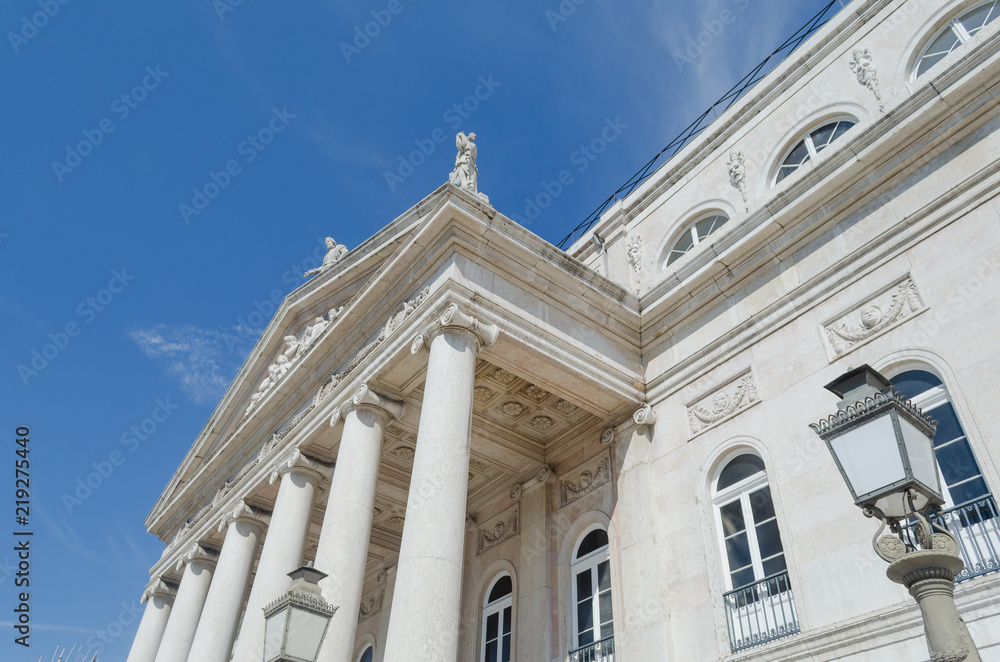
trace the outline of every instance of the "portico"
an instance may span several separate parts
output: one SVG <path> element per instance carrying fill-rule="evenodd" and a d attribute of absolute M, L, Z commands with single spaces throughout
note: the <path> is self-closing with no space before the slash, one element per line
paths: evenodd
<path fill-rule="evenodd" d="M 426 200 L 435 210 L 418 218 L 411 212 L 389 226 L 380 242 L 361 246 L 287 299 L 238 379 L 147 522 L 151 530 L 172 539 L 151 575 L 164 581 L 185 583 L 177 568 L 177 553 L 195 543 L 218 558 L 217 576 L 225 579 L 206 588 L 202 604 L 226 604 L 225 614 L 189 616 L 197 626 L 190 642 L 206 641 L 210 631 L 219 636 L 184 659 L 228 661 L 229 614 L 236 612 L 235 659 L 256 659 L 263 647 L 263 607 L 288 589 L 287 571 L 307 561 L 330 576 L 321 583 L 325 600 L 338 607 L 318 659 L 351 662 L 365 638 L 375 639 L 374 660 L 434 660 L 463 658 L 480 644 L 479 624 L 467 614 L 470 595 L 478 595 L 480 577 L 469 577 L 471 559 L 517 543 L 522 526 L 545 538 L 560 469 L 578 466 L 580 458 L 602 451 L 602 432 L 628 419 L 642 400 L 639 385 L 635 296 L 604 280 L 594 289 L 594 276 L 566 258 L 553 260 L 546 243 L 496 214 L 477 196 L 447 184 Z M 523 617 L 545 620 L 557 596 L 545 571 L 538 572 Z M 299 357 L 289 336 L 305 322 L 309 350 Z M 596 300 L 565 305 L 570 292 L 596 291 Z M 533 504 L 521 511 L 522 487 L 530 483 Z M 537 269 L 509 271 L 512 255 Z M 311 326 L 322 310 L 331 311 L 317 333 Z M 411 252 L 423 256 L 421 269 L 413 273 Z M 508 519 L 498 534 L 497 517 Z"/>

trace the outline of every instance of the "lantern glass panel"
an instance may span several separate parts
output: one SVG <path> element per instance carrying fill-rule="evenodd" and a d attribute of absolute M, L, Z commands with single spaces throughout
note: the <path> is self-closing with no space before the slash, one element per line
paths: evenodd
<path fill-rule="evenodd" d="M 287 608 L 277 611 L 266 617 L 265 632 L 264 661 L 269 662 L 279 658 L 281 654 L 281 649 L 284 633 L 284 629 L 287 613 Z"/>
<path fill-rule="evenodd" d="M 290 614 L 288 638 L 285 651 L 287 656 L 305 660 L 315 660 L 329 620 L 327 616 L 292 606 Z"/>
<path fill-rule="evenodd" d="M 839 462 L 856 498 L 881 490 L 906 478 L 899 447 L 889 412 L 856 427 L 830 440 L 831 447 Z"/>
<path fill-rule="evenodd" d="M 902 416 L 898 416 L 898 420 L 914 479 L 932 490 L 940 497 L 940 489 L 932 439 L 929 438 Z"/>

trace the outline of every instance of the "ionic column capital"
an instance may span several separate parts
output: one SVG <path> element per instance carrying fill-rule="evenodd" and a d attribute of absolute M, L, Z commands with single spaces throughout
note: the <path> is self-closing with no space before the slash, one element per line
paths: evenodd
<path fill-rule="evenodd" d="M 312 473 L 321 480 L 329 480 L 332 475 L 332 466 L 321 462 L 304 454 L 299 448 L 295 448 L 290 453 L 271 473 L 269 479 L 269 484 L 273 485 L 277 483 L 283 475 L 292 471 L 300 471 Z"/>
<path fill-rule="evenodd" d="M 600 440 L 603 445 L 609 445 L 625 433 L 638 427 L 648 428 L 654 425 L 656 421 L 656 415 L 648 403 L 642 403 L 640 407 L 634 412 L 631 418 L 617 425 L 610 426 L 603 431 Z"/>
<path fill-rule="evenodd" d="M 336 426 L 350 411 L 361 408 L 370 408 L 378 410 L 391 420 L 402 416 L 404 409 L 404 403 L 379 393 L 370 388 L 367 384 L 362 384 L 350 397 L 334 410 L 330 422 L 330 426 Z"/>
<path fill-rule="evenodd" d="M 268 515 L 258 509 L 248 506 L 243 499 L 236 503 L 233 509 L 225 513 L 221 519 L 217 529 L 220 532 L 224 531 L 227 526 L 236 521 L 242 521 L 262 527 L 266 526 L 269 520 Z"/>
<path fill-rule="evenodd" d="M 451 302 L 444 312 L 422 331 L 415 336 L 411 344 L 411 353 L 416 354 L 429 345 L 431 339 L 436 335 L 450 329 L 458 329 L 470 332 L 478 339 L 479 349 L 492 345 L 497 339 L 499 335 L 499 328 L 494 324 L 483 322 L 461 310 L 457 304 Z"/>
<path fill-rule="evenodd" d="M 140 603 L 146 603 L 150 598 L 157 597 L 172 598 L 176 597 L 177 586 L 163 581 L 161 577 L 156 577 L 147 585 L 140 599 Z"/>
<path fill-rule="evenodd" d="M 554 478 L 554 473 L 548 465 L 544 465 L 538 471 L 536 475 L 526 481 L 517 483 L 511 488 L 510 495 L 511 499 L 518 500 L 525 493 L 535 488 L 548 482 Z"/>
<path fill-rule="evenodd" d="M 214 566 L 217 562 L 218 558 L 218 554 L 203 547 L 198 543 L 193 543 L 187 552 L 181 556 L 176 565 L 176 569 L 179 570 L 185 566 L 193 562 L 200 562 L 204 564 Z"/>

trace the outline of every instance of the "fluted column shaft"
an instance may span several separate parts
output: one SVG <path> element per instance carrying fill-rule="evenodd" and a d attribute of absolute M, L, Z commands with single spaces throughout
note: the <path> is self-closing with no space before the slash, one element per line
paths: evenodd
<path fill-rule="evenodd" d="M 456 659 L 460 616 L 462 572 L 465 532 L 470 442 L 476 355 L 480 346 L 493 342 L 497 335 L 497 327 L 485 326 L 451 306 L 439 320 L 440 328 L 431 331 L 430 354 L 397 573 L 397 578 L 386 644 L 386 662 L 437 662 Z M 419 336 L 413 348 L 416 352 L 427 341 Z"/>
<path fill-rule="evenodd" d="M 197 546 L 184 559 L 184 568 L 182 577 L 160 645 L 155 658 L 155 662 L 186 662 L 211 583 L 216 561 L 214 554 L 209 553 Z"/>
<path fill-rule="evenodd" d="M 239 619 L 241 608 L 264 524 L 258 517 L 257 513 L 241 502 L 234 511 L 225 518 L 219 528 L 227 531 L 219 557 L 217 569 L 209 590 L 187 662 L 228 662 Z"/>
<path fill-rule="evenodd" d="M 313 505 L 319 485 L 329 468 L 302 455 L 296 450 L 271 477 L 272 484 L 280 479 L 280 485 L 237 641 L 234 650 L 234 660 L 256 660 L 264 650 L 264 621 L 263 608 L 286 592 L 292 581 L 287 574 L 301 565 L 307 538 Z"/>
<path fill-rule="evenodd" d="M 157 580 L 144 593 L 142 599 L 146 604 L 138 629 L 126 662 L 153 662 L 162 639 L 176 595 L 176 590 Z"/>
<path fill-rule="evenodd" d="M 373 513 L 375 492 L 383 438 L 383 429 L 392 415 L 400 413 L 403 406 L 362 387 L 334 416 L 344 418 L 344 427 L 318 547 L 315 567 L 330 576 L 321 582 L 324 598 L 333 605 L 340 607 L 339 614 L 332 619 L 319 656 L 319 662 L 351 662 L 362 592 Z"/>

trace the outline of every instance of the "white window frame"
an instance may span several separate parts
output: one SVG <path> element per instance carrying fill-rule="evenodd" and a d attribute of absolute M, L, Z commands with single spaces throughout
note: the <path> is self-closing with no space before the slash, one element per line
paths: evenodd
<path fill-rule="evenodd" d="M 750 550 L 751 563 L 756 583 L 764 578 L 763 564 L 756 532 L 757 523 L 753 518 L 753 513 L 750 502 L 750 494 L 764 487 L 770 487 L 766 468 L 720 491 L 716 488 L 721 473 L 733 460 L 742 455 L 753 455 L 764 461 L 757 455 L 746 448 L 727 456 L 712 482 L 713 504 L 720 555 L 723 567 L 726 592 L 734 590 L 726 545 L 726 537 L 722 519 L 721 508 L 735 501 L 740 501 L 744 519 L 746 533 Z M 772 504 L 774 505 L 776 522 L 778 513 L 777 505 L 774 501 L 774 495 L 771 491 Z M 782 539 L 782 553 L 785 557 L 787 570 L 787 553 Z M 779 522 L 778 531 L 781 539 L 781 527 Z"/>
<path fill-rule="evenodd" d="M 482 617 L 482 625 L 480 655 L 479 659 L 485 662 L 486 658 L 487 632 L 487 623 L 488 617 L 494 614 L 498 614 L 498 660 L 502 660 L 503 630 L 503 610 L 509 607 L 511 611 L 510 634 L 510 661 L 514 662 L 514 645 L 513 580 L 507 572 L 502 572 L 491 581 L 487 589 L 483 600 Z M 512 592 L 492 603 L 489 602 L 489 597 L 497 583 L 504 577 L 511 578 Z"/>
<path fill-rule="evenodd" d="M 356 658 L 356 662 L 361 662 L 367 652 L 370 650 L 372 651 L 372 658 L 374 661 L 374 654 L 375 650 L 373 644 L 366 644 L 361 650 L 359 654 L 358 654 Z"/>
<path fill-rule="evenodd" d="M 723 225 L 727 224 L 732 220 L 729 215 L 721 211 L 711 211 L 700 215 L 693 221 L 689 223 L 686 229 L 682 232 L 678 233 L 675 237 L 668 245 L 665 256 L 663 257 L 661 270 L 665 270 L 694 251 L 700 243 L 707 241 L 709 237 L 717 233 Z M 721 225 L 713 230 L 703 239 L 698 239 L 697 224 L 702 221 L 715 217 L 723 217 L 725 220 Z M 693 243 L 687 251 L 672 262 L 670 260 L 675 248 L 685 234 L 690 235 Z"/>
<path fill-rule="evenodd" d="M 609 635 L 603 635 L 600 618 L 599 599 L 600 591 L 598 581 L 597 567 L 606 560 L 609 564 L 609 576 L 610 574 L 610 538 L 608 544 L 592 552 L 580 559 L 576 558 L 578 550 L 587 536 L 594 530 L 603 530 L 607 534 L 606 529 L 599 525 L 594 525 L 585 530 L 579 537 L 574 547 L 571 568 L 572 604 L 573 622 L 572 651 L 588 644 L 579 644 L 580 630 L 578 609 L 579 599 L 577 591 L 577 576 L 585 572 L 590 572 L 591 576 L 592 596 L 592 612 L 595 634 L 593 644 L 614 634 L 614 620 L 613 601 L 614 591 L 613 580 L 610 590 L 612 601 L 612 619 L 610 623 L 612 631 Z"/>
<path fill-rule="evenodd" d="M 809 164 L 815 162 L 821 150 L 816 149 L 811 134 L 829 125 L 847 122 L 852 124 L 848 131 L 856 127 L 860 120 L 847 115 L 834 117 L 812 125 L 810 129 L 800 134 L 796 138 L 777 161 L 771 180 L 772 188 L 799 172 Z M 786 160 L 801 142 L 805 144 L 809 158 L 800 164 L 779 181 L 779 177 Z M 836 140 L 832 140 L 824 149 L 830 149 Z"/>
<path fill-rule="evenodd" d="M 984 6 L 991 4 L 993 0 L 986 1 L 969 7 L 959 12 L 955 17 L 951 19 L 928 40 L 917 56 L 913 72 L 914 79 L 924 75 L 936 67 L 938 63 L 933 64 L 924 72 L 920 74 L 920 67 L 931 46 L 949 29 L 958 37 L 959 43 L 949 54 L 950 55 L 967 44 L 975 35 L 970 34 L 960 18 Z"/>

